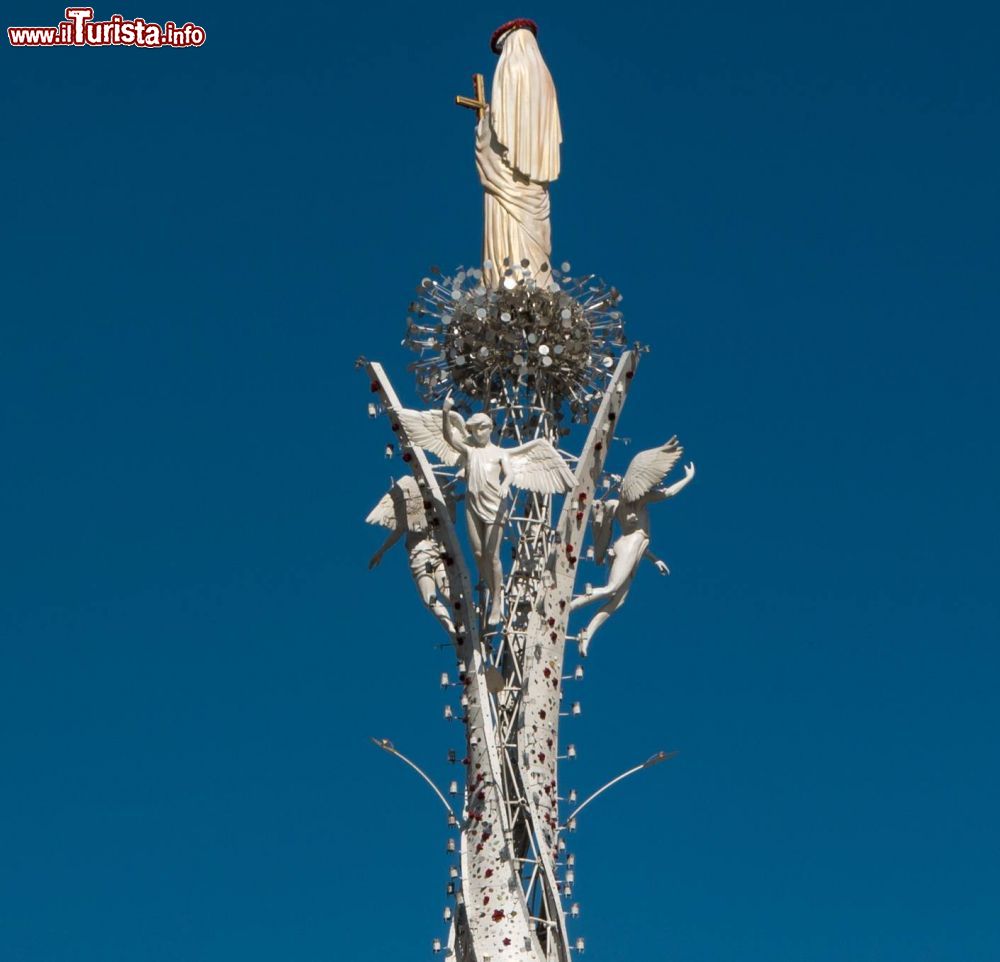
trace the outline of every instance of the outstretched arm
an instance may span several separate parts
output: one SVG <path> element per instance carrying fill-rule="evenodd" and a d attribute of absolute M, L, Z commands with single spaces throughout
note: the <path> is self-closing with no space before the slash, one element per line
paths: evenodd
<path fill-rule="evenodd" d="M 663 575 L 670 575 L 670 570 L 666 563 L 660 559 L 647 548 L 642 556 L 649 561 L 653 562 L 658 571 Z"/>
<path fill-rule="evenodd" d="M 382 545 L 371 558 L 368 565 L 369 571 L 379 564 L 384 554 L 403 536 L 404 532 L 402 528 L 396 528 L 386 539 Z"/>
<path fill-rule="evenodd" d="M 657 489 L 650 494 L 649 501 L 652 502 L 664 500 L 673 497 L 688 485 L 695 475 L 695 464 L 692 462 L 684 466 L 685 476 L 672 485 Z"/>
<path fill-rule="evenodd" d="M 442 419 L 442 430 L 443 436 L 447 444 L 462 455 L 466 454 L 467 445 L 454 428 L 451 421 L 450 414 L 454 406 L 450 391 L 443 402 Z"/>

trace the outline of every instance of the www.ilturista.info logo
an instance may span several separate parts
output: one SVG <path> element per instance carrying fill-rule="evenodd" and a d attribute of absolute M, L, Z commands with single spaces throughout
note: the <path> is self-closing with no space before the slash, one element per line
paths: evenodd
<path fill-rule="evenodd" d="M 190 22 L 180 26 L 170 20 L 163 24 L 148 23 L 141 18 L 127 19 L 116 13 L 108 21 L 94 21 L 94 9 L 90 7 L 66 7 L 65 12 L 66 19 L 55 26 L 43 26 L 7 27 L 9 43 L 17 47 L 74 46 L 94 46 L 117 45 L 143 47 L 195 47 L 204 44 L 206 37 L 205 29 Z"/>

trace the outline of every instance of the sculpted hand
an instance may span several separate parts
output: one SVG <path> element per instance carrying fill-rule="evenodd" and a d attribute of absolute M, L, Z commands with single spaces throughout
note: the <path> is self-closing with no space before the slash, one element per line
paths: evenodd
<path fill-rule="evenodd" d="M 660 572 L 661 575 L 670 575 L 670 570 L 668 566 L 665 562 L 661 560 L 656 560 L 655 565 L 656 569 Z"/>
<path fill-rule="evenodd" d="M 501 500 L 505 499 L 509 493 L 511 485 L 511 482 L 509 478 L 504 478 L 500 486 L 500 496 Z"/>
<path fill-rule="evenodd" d="M 451 395 L 453 392 L 449 391 L 444 400 L 443 405 L 443 411 L 446 413 L 450 411 L 454 406 L 454 402 Z"/>
<path fill-rule="evenodd" d="M 492 136 L 492 132 L 490 118 L 490 110 L 488 105 L 476 125 L 476 145 L 477 149 L 484 150 L 489 146 Z"/>
<path fill-rule="evenodd" d="M 690 463 L 684 466 L 685 476 L 685 481 L 690 481 L 695 475 L 695 467 L 694 462 L 690 462 Z"/>
<path fill-rule="evenodd" d="M 377 552 L 370 560 L 368 564 L 368 570 L 371 570 L 378 566 L 382 558 L 382 552 Z"/>

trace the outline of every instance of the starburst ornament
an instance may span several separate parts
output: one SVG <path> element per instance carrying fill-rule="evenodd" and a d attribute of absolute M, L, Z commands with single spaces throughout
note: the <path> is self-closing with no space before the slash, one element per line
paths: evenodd
<path fill-rule="evenodd" d="M 516 277 L 508 266 L 498 291 L 485 287 L 481 269 L 459 269 L 452 277 L 433 273 L 423 280 L 410 307 L 404 344 L 420 355 L 411 367 L 424 400 L 436 401 L 452 390 L 488 408 L 510 391 L 524 391 L 546 401 L 546 410 L 558 410 L 566 401 L 574 419 L 583 423 L 593 413 L 626 341 L 619 292 L 594 275 L 571 277 L 569 263 L 551 271 L 549 282 L 543 287 L 534 282 L 527 261 L 521 263 L 521 276 Z"/>

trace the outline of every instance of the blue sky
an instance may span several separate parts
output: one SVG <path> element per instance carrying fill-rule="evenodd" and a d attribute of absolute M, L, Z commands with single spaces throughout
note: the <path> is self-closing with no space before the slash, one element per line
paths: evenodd
<path fill-rule="evenodd" d="M 533 16 L 561 95 L 565 172 L 553 189 L 554 254 L 619 286 L 630 336 L 650 344 L 620 428 L 638 446 L 678 433 L 699 469 L 694 484 L 654 514 L 654 550 L 672 565 L 669 580 L 643 570 L 628 605 L 596 638 L 578 696 L 584 711 L 563 730 L 580 752 L 562 782 L 583 792 L 662 747 L 682 754 L 594 803 L 572 839 L 582 916 L 573 926 L 595 959 L 663 958 L 683 962 L 992 962 L 1000 957 L 997 540 L 998 105 L 997 12 L 987 4 L 695 5 L 369 5 L 344 11 L 316 3 L 278 7 L 154 2 L 97 8 L 96 13 L 204 25 L 208 42 L 197 50 L 65 49 L 0 51 L 4 114 L 0 432 L 3 442 L 0 672 L 0 957 L 7 962 L 222 962 L 423 959 L 444 929 L 445 832 L 434 796 L 366 738 L 386 735 L 447 783 L 446 750 L 461 743 L 435 681 L 452 664 L 410 585 L 401 551 L 366 571 L 381 535 L 361 522 L 395 468 L 382 458 L 386 427 L 366 419 L 367 385 L 351 366 L 358 353 L 384 361 L 402 396 L 415 400 L 400 342 L 409 297 L 430 265 L 471 264 L 479 252 L 480 196 L 472 161 L 472 116 L 451 105 L 476 70 L 491 74 L 490 31 L 509 16 Z M 60 6 L 13 1 L 2 26 L 56 23 Z M 622 469 L 634 447 L 616 446 L 610 466 Z"/>

